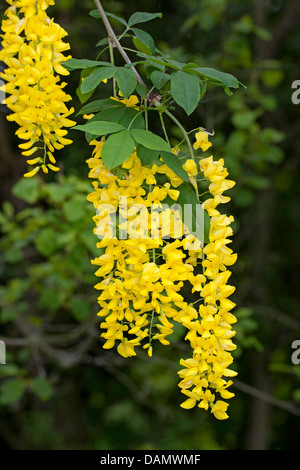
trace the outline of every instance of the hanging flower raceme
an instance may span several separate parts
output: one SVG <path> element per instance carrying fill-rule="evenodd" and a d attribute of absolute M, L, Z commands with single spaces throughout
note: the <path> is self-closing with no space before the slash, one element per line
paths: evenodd
<path fill-rule="evenodd" d="M 90 169 L 89 177 L 96 179 L 93 185 L 95 191 L 88 196 L 97 211 L 94 221 L 96 225 L 95 232 L 101 240 L 97 243 L 97 247 L 103 250 L 103 254 L 91 261 L 98 267 L 96 274 L 102 280 L 94 287 L 101 292 L 97 300 L 101 308 L 98 315 L 106 318 L 101 324 L 105 341 L 104 348 L 113 348 L 117 341 L 117 351 L 124 357 L 136 355 L 135 348 L 144 342 L 143 346 L 151 357 L 153 348 L 152 344 L 155 339 L 166 346 L 170 343 L 166 338 L 173 332 L 173 324 L 169 319 L 175 319 L 183 305 L 187 306 L 179 291 L 193 269 L 192 265 L 185 262 L 182 247 L 184 242 L 178 239 L 171 242 L 166 239 L 174 236 L 177 221 L 175 212 L 171 210 L 160 211 L 161 202 L 169 195 L 175 201 L 180 193 L 168 183 L 160 187 L 156 182 L 155 174 L 166 170 L 165 165 L 144 167 L 135 151 L 122 165 L 123 177 L 118 177 L 109 171 L 102 162 L 101 153 L 104 141 L 92 141 L 91 144 L 95 146 L 92 157 L 87 162 Z M 168 173 L 171 179 L 176 176 L 170 169 Z M 119 219 L 116 226 L 116 215 Z"/>
<path fill-rule="evenodd" d="M 68 109 L 65 103 L 72 99 L 64 91 L 65 83 L 60 83 L 60 75 L 70 74 L 63 66 L 63 62 L 71 57 L 62 54 L 71 47 L 62 40 L 67 34 L 65 30 L 48 17 L 46 11 L 49 5 L 53 5 L 55 0 L 6 0 L 9 5 L 2 23 L 2 49 L 0 53 L 0 60 L 6 64 L 5 72 L 1 73 L 1 78 L 6 82 L 2 89 L 9 95 L 3 103 L 13 112 L 7 116 L 7 120 L 16 122 L 19 127 L 16 133 L 19 138 L 25 142 L 19 145 L 25 157 L 30 157 L 27 163 L 35 167 L 23 176 L 30 177 L 37 173 L 41 168 L 46 173 L 50 170 L 59 171 L 53 152 L 73 142 L 65 136 L 69 132 L 65 129 L 76 124 L 67 117 L 74 112 L 74 108 Z"/>
<path fill-rule="evenodd" d="M 217 419 L 228 419 L 227 409 L 228 405 L 225 401 L 217 399 L 217 395 L 224 399 L 229 399 L 235 395 L 227 389 L 233 382 L 226 379 L 235 376 L 236 372 L 228 368 L 234 362 L 231 353 L 236 347 L 231 339 L 235 334 L 231 325 L 237 321 L 231 311 L 235 305 L 228 297 L 234 292 L 235 288 L 227 283 L 231 273 L 227 268 L 235 263 L 237 257 L 228 246 L 233 231 L 230 227 L 233 217 L 222 214 L 216 209 L 219 204 L 228 202 L 230 198 L 222 195 L 224 191 L 233 187 L 235 183 L 227 179 L 228 173 L 224 165 L 224 159 L 216 160 L 211 156 L 200 161 L 200 169 L 210 182 L 209 189 L 211 197 L 204 202 L 203 206 L 210 216 L 210 226 L 209 241 L 203 249 L 203 274 L 196 276 L 193 289 L 199 291 L 204 303 L 200 304 L 198 315 L 187 315 L 180 320 L 189 331 L 186 338 L 190 343 L 193 350 L 193 357 L 180 361 L 184 368 L 178 372 L 181 379 L 180 385 L 183 394 L 189 397 L 180 405 L 184 408 L 191 408 L 198 404 L 199 408 L 210 409 Z"/>
<path fill-rule="evenodd" d="M 163 203 L 168 197 L 177 202 L 180 194 L 179 187 L 183 182 L 163 161 L 143 165 L 135 149 L 131 156 L 111 172 L 104 164 L 101 156 L 105 138 L 90 142 L 94 147 L 92 158 L 87 160 L 94 190 L 88 197 L 97 211 L 94 220 L 96 226 L 94 231 L 100 240 L 97 244 L 102 253 L 91 262 L 97 267 L 96 276 L 101 279 L 94 287 L 99 291 L 98 302 L 100 309 L 98 316 L 105 318 L 100 325 L 105 349 L 116 347 L 118 353 L 124 357 L 136 356 L 136 347 L 146 348 L 151 358 L 155 339 L 164 345 L 169 345 L 175 321 L 188 329 L 185 339 L 189 342 L 192 352 L 191 357 L 179 360 L 184 369 L 179 371 L 181 392 L 188 398 L 180 405 L 186 409 L 196 406 L 211 411 L 218 420 L 228 418 L 226 400 L 234 395 L 228 389 L 232 382 L 228 379 L 237 373 L 229 368 L 233 360 L 231 352 L 236 348 L 231 339 L 235 333 L 231 328 L 236 319 L 231 311 L 235 304 L 229 298 L 235 288 L 227 283 L 231 274 L 228 268 L 235 262 L 236 256 L 229 247 L 232 230 L 230 225 L 234 218 L 220 213 L 216 207 L 231 200 L 222 193 L 235 184 L 227 178 L 228 174 L 223 159 L 214 160 L 212 156 L 204 159 L 187 158 L 183 166 L 191 184 L 197 190 L 199 176 L 209 182 L 210 197 L 202 204 L 210 217 L 209 241 L 205 245 L 184 225 L 180 211 Z M 196 136 L 196 144 L 204 151 L 211 146 L 206 133 L 200 129 Z M 198 293 L 200 299 L 193 303 L 180 291 L 183 286 L 190 287 L 191 294 Z M 124 104 L 136 105 L 137 101 L 130 97 Z M 161 175 L 168 181 L 162 184 Z M 173 149 L 173 153 L 178 153 L 178 149 Z"/>

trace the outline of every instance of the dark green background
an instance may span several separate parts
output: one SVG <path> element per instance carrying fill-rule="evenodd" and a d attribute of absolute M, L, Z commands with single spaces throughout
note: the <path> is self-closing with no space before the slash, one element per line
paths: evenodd
<path fill-rule="evenodd" d="M 300 5 L 298 1 L 269 0 L 237 1 L 229 0 L 102 1 L 106 10 L 126 18 L 136 11 L 163 12 L 163 18 L 140 26 L 153 35 L 159 48 L 172 54 L 177 60 L 197 62 L 200 66 L 216 68 L 234 74 L 248 89 L 241 88 L 229 98 L 221 88 L 210 88 L 196 111 L 188 119 L 181 110 L 176 114 L 188 130 L 200 126 L 215 130 L 212 148 L 215 156 L 224 157 L 230 176 L 238 182 L 230 193 L 232 200 L 226 210 L 235 216 L 233 249 L 240 255 L 233 269 L 232 283 L 238 288 L 232 298 L 237 304 L 235 367 L 239 373 L 233 387 L 236 397 L 230 400 L 229 420 L 220 422 L 201 409 L 184 410 L 179 407 L 182 398 L 178 386 L 179 358 L 189 354 L 181 328 L 175 330 L 172 347 L 156 347 L 152 360 L 143 353 L 128 360 L 119 357 L 115 350 L 103 351 L 99 331 L 94 272 L 89 260 L 96 254 L 92 220 L 93 210 L 85 195 L 91 190 L 86 161 L 92 151 L 80 133 L 69 132 L 74 144 L 57 153 L 58 163 L 64 169 L 58 174 L 26 181 L 20 179 L 26 168 L 25 159 L 21 157 L 14 134 L 17 126 L 5 120 L 5 107 L 0 108 L 0 192 L 2 201 L 0 251 L 0 276 L 1 338 L 5 338 L 7 347 L 7 365 L 0 365 L 0 445 L 5 449 L 200 449 L 297 449 L 300 417 L 300 366 L 291 363 L 292 342 L 300 338 L 299 302 L 300 226 L 299 183 L 299 107 L 291 102 L 293 81 L 300 79 L 299 61 L 300 41 Z M 72 57 L 94 59 L 99 51 L 94 45 L 106 35 L 101 21 L 91 18 L 87 13 L 95 7 L 92 0 L 58 0 L 48 13 L 68 31 Z M 73 71 L 67 88 L 77 112 L 81 105 L 75 94 L 80 74 Z M 167 124 L 174 143 L 180 138 L 175 128 Z M 108 95 L 104 85 L 98 93 L 100 98 Z M 121 32 L 120 23 L 112 22 L 117 32 Z M 0 9 L 1 16 L 6 8 L 2 1 Z"/>

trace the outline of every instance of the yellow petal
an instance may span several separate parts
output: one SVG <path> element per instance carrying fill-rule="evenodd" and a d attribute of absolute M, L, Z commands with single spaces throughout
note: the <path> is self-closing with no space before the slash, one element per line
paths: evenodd
<path fill-rule="evenodd" d="M 180 404 L 181 407 L 185 409 L 189 409 L 193 408 L 196 404 L 196 400 L 192 398 L 190 398 L 184 401 L 184 402 Z"/>

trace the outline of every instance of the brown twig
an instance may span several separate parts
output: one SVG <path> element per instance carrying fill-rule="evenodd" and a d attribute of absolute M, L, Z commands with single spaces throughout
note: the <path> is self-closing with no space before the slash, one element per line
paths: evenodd
<path fill-rule="evenodd" d="M 124 60 L 128 65 L 132 64 L 132 63 L 130 59 L 120 43 L 112 27 L 111 26 L 106 14 L 99 0 L 95 0 L 95 4 L 100 14 L 102 20 L 107 31 L 109 41 L 117 48 Z M 133 65 L 130 67 L 135 74 L 137 79 L 138 83 L 146 87 L 147 89 L 147 87 L 143 80 Z"/>

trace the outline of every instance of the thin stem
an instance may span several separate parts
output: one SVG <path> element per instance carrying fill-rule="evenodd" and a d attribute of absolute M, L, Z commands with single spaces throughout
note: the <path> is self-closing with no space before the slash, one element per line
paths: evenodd
<path fill-rule="evenodd" d="M 151 314 L 151 318 L 149 332 L 149 342 L 151 346 L 152 340 L 152 336 L 151 338 L 153 325 L 154 318 L 154 314 L 155 310 L 153 309 Z"/>
<path fill-rule="evenodd" d="M 108 38 L 112 40 L 114 45 L 115 45 L 122 56 L 125 62 L 130 65 L 132 63 L 130 59 L 125 51 L 121 45 L 114 31 L 111 26 L 109 21 L 101 4 L 100 0 L 94 0 L 103 22 L 108 34 Z M 138 83 L 144 85 L 146 88 L 146 85 L 134 66 L 131 66 L 132 71 L 135 73 Z"/>
<path fill-rule="evenodd" d="M 108 39 L 109 43 L 109 47 L 110 59 L 112 65 L 114 65 L 114 61 L 113 44 L 109 37 Z M 114 76 L 113 79 L 113 95 L 116 99 L 117 94 L 116 91 L 116 80 Z"/>
<path fill-rule="evenodd" d="M 44 149 L 44 155 L 43 162 L 44 166 L 46 164 L 47 154 L 47 148 L 46 143 L 44 140 L 43 151 Z"/>
<path fill-rule="evenodd" d="M 128 26 L 124 31 L 118 38 L 119 42 L 129 30 Z"/>
<path fill-rule="evenodd" d="M 109 49 L 109 46 L 106 47 L 100 51 L 96 58 L 97 61 L 105 51 Z"/>
<path fill-rule="evenodd" d="M 148 111 L 149 110 L 145 109 L 145 127 L 147 131 L 148 129 Z"/>
<path fill-rule="evenodd" d="M 204 192 L 199 196 L 202 196 L 209 193 L 210 195 L 210 191 L 206 191 Z"/>
<path fill-rule="evenodd" d="M 180 129 L 188 145 L 191 156 L 195 161 L 195 158 L 192 145 L 191 144 L 190 140 L 187 133 L 182 125 L 177 119 L 174 115 L 167 110 L 163 111 L 166 113 Z"/>
<path fill-rule="evenodd" d="M 187 132 L 186 131 L 187 135 L 188 135 L 199 130 L 199 126 L 198 128 L 193 129 Z M 183 142 L 185 139 L 183 139 L 178 145 L 180 146 Z"/>
<path fill-rule="evenodd" d="M 162 113 L 163 112 L 159 112 L 159 114 L 161 122 L 165 137 L 169 145 L 171 146 L 167 133 L 163 118 Z"/>
<path fill-rule="evenodd" d="M 131 121 L 127 129 L 129 130 L 135 120 L 138 116 L 144 112 L 143 108 L 142 110 L 137 113 Z"/>
<path fill-rule="evenodd" d="M 196 161 L 193 150 L 193 148 L 187 133 L 182 125 L 177 119 L 174 115 L 167 110 L 165 110 L 166 115 L 170 117 L 177 126 L 178 126 L 182 133 L 188 145 L 191 156 L 194 161 Z M 198 200 L 200 202 L 199 192 L 198 190 L 198 186 L 195 187 Z"/>

